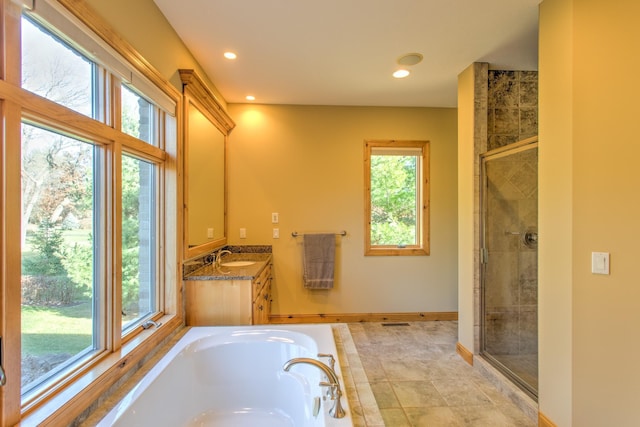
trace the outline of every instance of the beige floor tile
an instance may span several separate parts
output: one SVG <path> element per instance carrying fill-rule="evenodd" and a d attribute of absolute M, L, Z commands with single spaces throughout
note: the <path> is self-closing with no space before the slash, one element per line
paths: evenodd
<path fill-rule="evenodd" d="M 392 382 L 392 387 L 399 402 L 402 407 L 431 407 L 446 406 L 447 403 L 437 389 L 433 386 L 431 382 L 419 381 L 404 381 L 396 382 Z"/>
<path fill-rule="evenodd" d="M 412 427 L 460 427 L 464 425 L 453 411 L 448 407 L 431 407 L 429 408 L 406 408 L 405 411 L 407 417 Z"/>
<path fill-rule="evenodd" d="M 381 410 L 383 409 L 396 408 L 400 408 L 401 406 L 398 400 L 390 383 L 386 381 L 384 382 L 379 382 L 371 383 L 370 386 L 373 393 L 378 406 Z"/>
<path fill-rule="evenodd" d="M 465 379 L 457 379 L 442 379 L 432 382 L 435 387 L 446 401 L 449 406 L 468 406 L 489 405 L 493 405 L 492 400 L 484 393 L 480 389 L 473 381 Z"/>
<path fill-rule="evenodd" d="M 399 408 L 390 408 L 386 409 L 380 409 L 381 414 L 386 426 L 393 427 L 411 427 L 412 425 L 408 420 L 403 410 Z"/>
<path fill-rule="evenodd" d="M 428 381 L 443 377 L 442 373 L 437 361 L 429 360 L 397 360 L 395 361 L 383 361 L 382 366 L 386 374 L 387 379 L 391 380 L 400 381 L 415 380 Z"/>
<path fill-rule="evenodd" d="M 372 390 L 369 383 L 357 383 L 356 386 L 360 402 L 363 407 L 369 407 L 377 405 L 376 399 Z"/>
<path fill-rule="evenodd" d="M 507 416 L 497 408 L 493 406 L 486 406 L 462 406 L 450 408 L 454 413 L 463 420 L 463 425 L 469 427 L 525 427 L 524 425 L 518 424 Z"/>

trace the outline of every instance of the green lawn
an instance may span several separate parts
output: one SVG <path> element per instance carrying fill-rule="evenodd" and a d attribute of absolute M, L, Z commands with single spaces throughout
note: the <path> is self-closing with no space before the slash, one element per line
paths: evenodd
<path fill-rule="evenodd" d="M 22 305 L 22 349 L 23 355 L 30 355 L 37 356 L 55 354 L 65 354 L 74 355 L 92 345 L 92 311 L 91 300 L 72 305 L 47 307 Z M 77 243 L 84 244 L 89 244 L 91 230 L 77 229 L 73 230 L 65 230 L 63 236 L 67 247 Z M 33 252 L 28 238 L 22 252 L 23 264 L 25 260 L 31 259 L 37 255 Z M 30 274 L 27 270 L 22 274 Z"/>
<path fill-rule="evenodd" d="M 63 353 L 74 355 L 92 345 L 92 314 L 91 301 L 62 307 L 44 307 L 22 306 L 22 347 L 23 354 L 39 355 Z"/>

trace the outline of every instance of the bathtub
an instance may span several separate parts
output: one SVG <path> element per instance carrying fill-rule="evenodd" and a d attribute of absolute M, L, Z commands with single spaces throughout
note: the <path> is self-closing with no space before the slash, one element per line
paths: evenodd
<path fill-rule="evenodd" d="M 273 427 L 277 426 L 306 427 L 345 427 L 353 425 L 345 391 L 345 386 L 330 325 L 292 325 L 281 327 L 267 327 L 263 325 L 240 327 L 192 327 L 119 403 L 101 420 L 98 426 L 172 426 Z M 331 399 L 321 400 L 327 389 L 318 384 L 326 379 L 322 370 L 308 364 L 296 364 L 286 373 L 282 365 L 291 358 L 304 357 L 318 359 L 328 363 L 326 359 L 318 358 L 318 353 L 333 354 L 336 358 L 335 371 L 340 381 L 343 396 L 340 401 L 346 412 L 345 418 L 335 419 L 328 412 L 334 403 Z M 320 411 L 313 411 L 320 401 Z"/>

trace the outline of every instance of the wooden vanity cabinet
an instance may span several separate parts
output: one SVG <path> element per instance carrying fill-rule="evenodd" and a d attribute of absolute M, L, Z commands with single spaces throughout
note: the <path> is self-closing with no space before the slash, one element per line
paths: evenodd
<path fill-rule="evenodd" d="M 186 322 L 187 326 L 242 325 L 261 324 L 269 323 L 269 318 L 271 299 L 271 264 L 269 263 L 254 280 L 185 280 L 185 296 Z"/>
<path fill-rule="evenodd" d="M 253 296 L 252 308 L 253 324 L 265 324 L 269 323 L 269 316 L 271 305 L 271 267 L 269 264 L 265 269 L 261 275 L 253 282 L 254 295 Z"/>

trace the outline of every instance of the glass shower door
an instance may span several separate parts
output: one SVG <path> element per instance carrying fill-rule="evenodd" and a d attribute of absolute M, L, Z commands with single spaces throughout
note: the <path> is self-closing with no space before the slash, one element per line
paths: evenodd
<path fill-rule="evenodd" d="M 510 149 L 502 149 L 487 153 L 482 159 L 482 267 L 481 354 L 493 365 L 533 397 L 537 398 L 538 383 L 537 282 L 537 252 L 538 192 L 537 173 L 538 155 L 537 142 Z"/>

